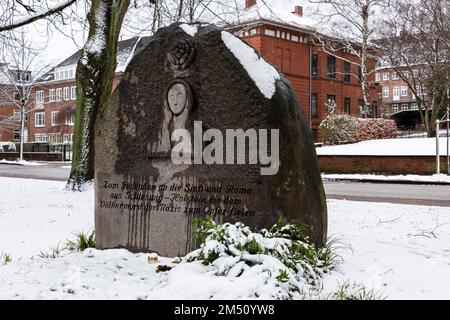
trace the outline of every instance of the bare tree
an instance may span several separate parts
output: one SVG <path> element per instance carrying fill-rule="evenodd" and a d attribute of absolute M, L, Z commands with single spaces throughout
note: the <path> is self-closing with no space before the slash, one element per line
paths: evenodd
<path fill-rule="evenodd" d="M 429 137 L 435 136 L 435 122 L 444 112 L 449 103 L 450 79 L 450 0 L 421 0 L 413 4 L 406 1 L 399 1 L 393 6 L 394 14 L 384 20 L 381 39 L 379 41 L 380 55 L 387 68 L 393 69 L 406 85 L 415 97 L 421 116 L 422 121 L 427 131 Z"/>
<path fill-rule="evenodd" d="M 11 32 L 9 37 L 4 39 L 2 45 L 2 67 L 0 71 L 3 81 L 1 89 L 2 102 L 7 104 L 12 105 L 20 111 L 20 144 L 19 159 L 23 161 L 23 147 L 25 136 L 25 119 L 27 114 L 41 106 L 36 104 L 36 100 L 31 98 L 31 94 L 36 87 L 41 86 L 39 79 L 49 68 L 48 64 L 40 68 L 36 62 L 38 51 L 32 47 L 31 41 L 27 39 L 22 31 L 19 36 L 15 35 Z M 15 121 L 15 115 L 10 118 L 3 119 L 2 123 Z M 5 39 L 8 39 L 6 43 Z"/>
<path fill-rule="evenodd" d="M 375 72 L 375 65 L 370 65 L 369 60 L 374 57 L 372 45 L 372 41 L 375 36 L 375 31 L 378 27 L 377 20 L 377 12 L 389 6 L 390 0 L 310 0 L 311 3 L 319 4 L 321 10 L 316 13 L 320 20 L 320 25 L 325 26 L 326 30 L 318 30 L 315 35 L 315 42 L 325 52 L 339 59 L 358 67 L 359 73 L 349 73 L 359 80 L 363 94 L 365 110 L 361 110 L 361 114 L 367 114 L 371 107 L 370 90 L 370 75 Z M 348 53 L 355 57 L 355 59 L 346 59 L 342 53 Z"/>

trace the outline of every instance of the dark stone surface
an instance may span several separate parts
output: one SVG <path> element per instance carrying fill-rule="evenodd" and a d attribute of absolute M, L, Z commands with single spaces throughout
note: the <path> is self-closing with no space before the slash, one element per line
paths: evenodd
<path fill-rule="evenodd" d="M 290 84 L 284 76 L 276 83 L 276 92 L 272 99 L 265 98 L 241 64 L 223 43 L 220 30 L 212 26 L 200 27 L 195 37 L 190 36 L 175 24 L 156 32 L 155 36 L 140 43 L 134 57 L 104 111 L 96 123 L 96 155 L 95 159 L 96 183 L 96 227 L 97 247 L 102 248 L 124 247 L 136 251 L 155 251 L 164 256 L 183 255 L 195 247 L 191 240 L 193 217 L 207 208 L 221 208 L 229 213 L 215 216 L 217 222 L 242 221 L 255 228 L 271 227 L 281 215 L 287 220 L 308 224 L 311 238 L 319 245 L 323 245 L 326 239 L 327 217 L 325 197 L 310 130 Z M 260 176 L 259 165 L 173 165 L 170 156 L 170 144 L 164 143 L 164 135 L 168 106 L 165 97 L 175 79 L 180 79 L 188 85 L 192 94 L 184 113 L 170 123 L 171 128 L 184 124 L 192 133 L 194 121 L 203 121 L 203 131 L 212 128 L 221 130 L 230 129 L 280 129 L 280 169 L 276 176 Z M 222 188 L 220 194 L 223 200 L 212 205 L 201 202 L 185 202 L 173 201 L 174 194 L 211 198 L 220 195 L 208 192 L 174 192 L 169 189 L 174 184 Z M 126 200 L 126 191 L 114 187 L 115 183 L 121 186 L 124 181 L 130 183 L 167 186 L 168 190 L 144 190 L 140 195 L 150 200 Z M 161 196 L 168 208 L 181 207 L 179 213 L 142 206 L 154 204 L 153 197 Z M 251 189 L 251 194 L 228 194 L 224 191 L 229 186 Z M 101 207 L 101 201 L 114 201 L 123 207 L 115 208 Z M 238 205 L 223 202 L 228 195 L 238 201 Z M 229 214 L 233 207 L 238 210 L 243 209 L 246 214 Z M 113 187 L 105 189 L 105 181 L 109 181 Z M 194 214 L 184 214 L 185 210 Z"/>

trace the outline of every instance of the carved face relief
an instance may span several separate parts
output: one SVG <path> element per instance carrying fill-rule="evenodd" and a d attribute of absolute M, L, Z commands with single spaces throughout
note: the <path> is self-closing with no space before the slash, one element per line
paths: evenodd
<path fill-rule="evenodd" d="M 177 115 L 181 114 L 186 107 L 188 102 L 187 91 L 185 86 L 181 83 L 176 83 L 172 85 L 168 91 L 167 98 L 168 104 L 173 114 Z"/>

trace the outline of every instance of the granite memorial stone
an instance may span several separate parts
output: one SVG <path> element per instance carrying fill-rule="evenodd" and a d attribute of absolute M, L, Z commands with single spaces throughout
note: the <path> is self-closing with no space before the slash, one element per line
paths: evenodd
<path fill-rule="evenodd" d="M 123 77 L 96 123 L 95 156 L 95 213 L 96 243 L 98 248 L 125 248 L 132 251 L 155 252 L 164 256 L 183 256 L 197 246 L 192 240 L 193 220 L 196 216 L 210 215 L 219 223 L 241 221 L 256 229 L 272 226 L 281 217 L 287 221 L 307 224 L 311 239 L 318 245 L 325 244 L 327 223 L 326 201 L 310 130 L 289 81 L 240 39 L 211 25 L 189 24 L 176 24 L 159 30 L 153 37 L 140 41 Z"/>

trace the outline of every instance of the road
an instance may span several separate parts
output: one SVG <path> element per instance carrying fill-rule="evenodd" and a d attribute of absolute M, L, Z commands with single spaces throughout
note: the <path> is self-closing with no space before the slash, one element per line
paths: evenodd
<path fill-rule="evenodd" d="M 446 186 L 428 185 L 404 184 L 372 183 L 324 181 L 326 194 L 328 199 L 333 199 L 372 202 L 382 202 L 402 204 L 409 204 L 433 206 L 445 206 L 450 207 L 450 185 Z M 0 164 L 0 176 L 61 181 L 67 181 L 70 172 L 69 165 L 60 163 L 41 166 L 26 166 L 4 165 Z"/>
<path fill-rule="evenodd" d="M 335 199 L 356 201 L 379 202 L 435 206 L 446 206 L 450 207 L 450 186 L 434 185 L 400 184 L 376 183 L 346 182 L 331 182 L 325 181 L 324 184 L 326 194 L 328 199 Z"/>
<path fill-rule="evenodd" d="M 0 177 L 11 177 L 33 179 L 49 180 L 60 181 L 67 181 L 70 173 L 70 168 L 67 166 L 71 165 L 66 163 L 66 164 L 59 163 L 57 164 L 46 165 L 40 166 L 30 166 L 8 165 L 0 164 Z"/>

